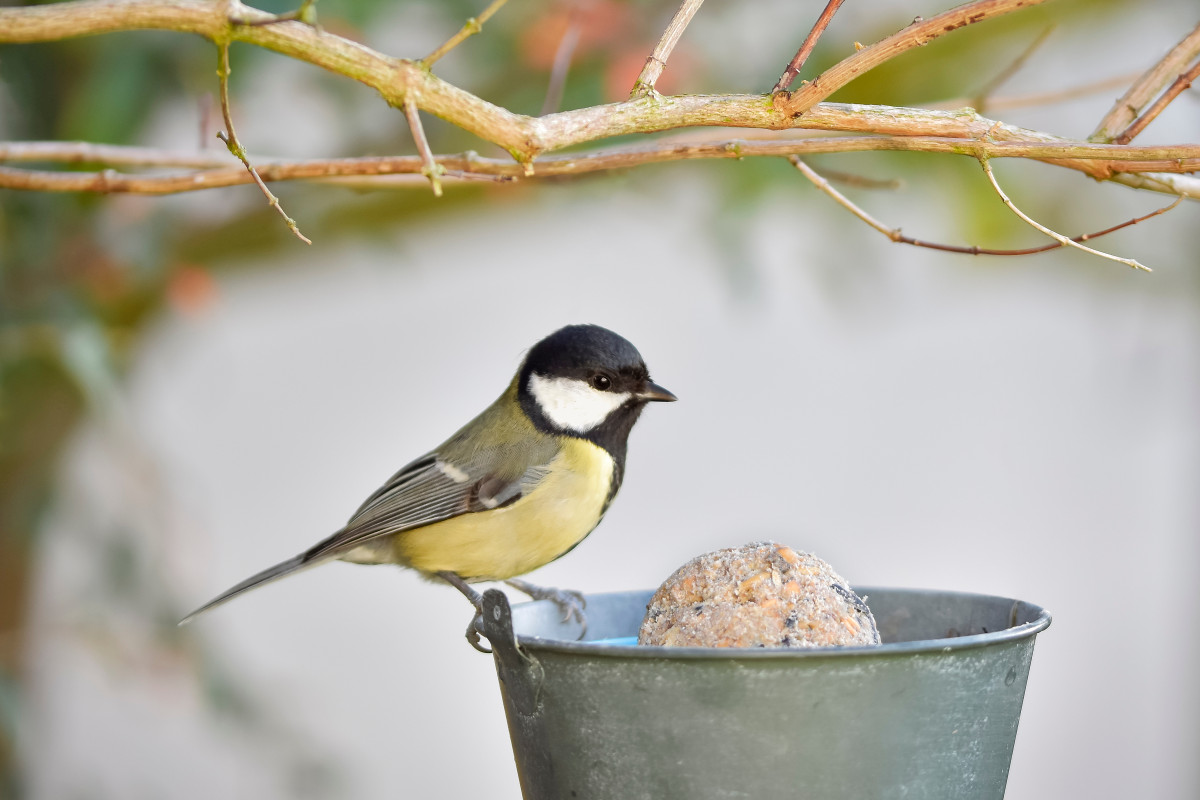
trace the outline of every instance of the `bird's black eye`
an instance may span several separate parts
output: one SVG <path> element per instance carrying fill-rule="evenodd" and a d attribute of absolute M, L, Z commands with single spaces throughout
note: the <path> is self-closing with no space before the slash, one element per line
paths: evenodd
<path fill-rule="evenodd" d="M 596 390 L 605 391 L 611 388 L 612 382 L 608 376 L 603 374 L 597 374 L 591 378 L 591 384 Z"/>

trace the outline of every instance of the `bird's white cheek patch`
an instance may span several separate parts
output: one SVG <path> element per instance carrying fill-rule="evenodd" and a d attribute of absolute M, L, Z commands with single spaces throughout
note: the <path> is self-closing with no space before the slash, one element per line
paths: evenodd
<path fill-rule="evenodd" d="M 546 378 L 535 373 L 530 376 L 529 388 L 541 410 L 552 423 L 561 429 L 584 433 L 599 425 L 614 411 L 630 399 L 631 394 L 598 391 L 584 381 L 562 377 Z"/>

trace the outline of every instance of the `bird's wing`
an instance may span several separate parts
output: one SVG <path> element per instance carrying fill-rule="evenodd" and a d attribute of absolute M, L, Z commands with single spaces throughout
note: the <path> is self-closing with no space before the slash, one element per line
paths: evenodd
<path fill-rule="evenodd" d="M 351 550 L 369 540 L 445 520 L 466 513 L 490 510 L 510 504 L 529 492 L 548 474 L 550 458 L 541 457 L 523 465 L 525 470 L 512 477 L 498 474 L 486 458 L 453 463 L 432 452 L 404 467 L 362 504 L 344 528 L 304 553 L 307 562 Z"/>

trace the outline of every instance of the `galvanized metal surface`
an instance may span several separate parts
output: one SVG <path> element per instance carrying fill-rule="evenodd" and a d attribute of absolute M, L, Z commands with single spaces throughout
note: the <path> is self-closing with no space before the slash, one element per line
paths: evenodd
<path fill-rule="evenodd" d="M 1003 798 L 1036 635 L 1050 624 L 1050 615 L 1038 606 L 1010 599 L 972 594 L 860 587 L 877 619 L 884 644 L 873 648 L 746 650 L 617 646 L 596 641 L 635 635 L 652 592 L 588 595 L 588 641 L 577 641 L 578 623 L 563 623 L 556 607 L 545 601 L 510 607 L 503 593 L 485 593 L 484 628 L 492 644 L 525 800 L 569 798 L 600 800 L 743 798 Z"/>

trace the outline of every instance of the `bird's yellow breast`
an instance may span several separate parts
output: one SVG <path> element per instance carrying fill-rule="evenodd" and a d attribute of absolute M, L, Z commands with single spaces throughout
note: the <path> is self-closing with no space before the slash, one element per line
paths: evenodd
<path fill-rule="evenodd" d="M 567 439 L 549 466 L 548 475 L 528 494 L 503 508 L 471 513 L 395 535 L 393 544 L 396 561 L 426 573 L 450 571 L 468 580 L 502 580 L 529 572 L 561 556 L 588 535 L 601 518 L 613 479 L 614 461 L 605 449 L 581 439 Z"/>

